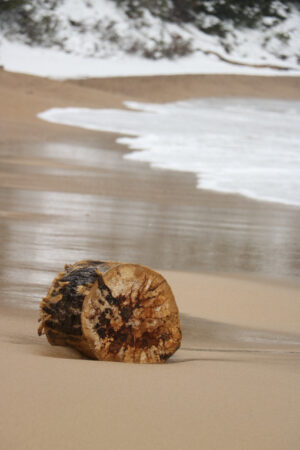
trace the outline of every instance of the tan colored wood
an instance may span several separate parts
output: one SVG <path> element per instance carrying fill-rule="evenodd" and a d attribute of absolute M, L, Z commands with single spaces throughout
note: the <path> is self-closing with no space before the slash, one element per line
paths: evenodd
<path fill-rule="evenodd" d="M 181 340 L 181 333 L 178 309 L 172 291 L 166 280 L 158 273 L 147 267 L 135 264 L 114 262 L 82 261 L 71 266 L 66 266 L 64 272 L 59 273 L 53 282 L 46 297 L 42 300 L 39 333 L 45 333 L 50 344 L 72 346 L 88 357 L 101 360 L 147 363 L 163 363 L 179 348 Z"/>

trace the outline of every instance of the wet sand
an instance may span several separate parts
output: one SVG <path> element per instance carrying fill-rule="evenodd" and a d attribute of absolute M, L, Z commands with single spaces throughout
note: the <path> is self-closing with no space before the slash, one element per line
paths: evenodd
<path fill-rule="evenodd" d="M 284 77 L 279 78 L 226 76 L 166 77 L 59 82 L 0 71 L 0 313 L 1 389 L 2 405 L 0 428 L 1 441 L 4 449 L 69 449 L 96 448 L 100 445 L 107 449 L 159 448 L 164 449 L 230 449 L 297 450 L 299 443 L 300 390 L 299 386 L 300 336 L 299 330 L 300 308 L 298 283 L 300 254 L 299 234 L 300 208 L 253 201 L 242 197 L 197 190 L 192 176 L 168 171 L 150 169 L 148 165 L 122 159 L 125 148 L 115 144 L 116 135 L 89 131 L 46 123 L 35 118 L 37 113 L 54 106 L 121 107 L 124 100 L 167 101 L 206 95 L 300 98 L 300 78 Z M 44 338 L 36 336 L 37 305 L 55 274 L 66 263 L 85 258 L 115 259 L 139 262 L 163 270 L 174 291 L 180 309 L 184 337 L 182 347 L 166 366 L 141 366 L 83 360 L 70 349 L 49 346 Z"/>
<path fill-rule="evenodd" d="M 146 164 L 123 159 L 126 147 L 115 144 L 116 134 L 89 131 L 46 123 L 35 117 L 40 111 L 56 106 L 122 107 L 125 100 L 157 101 L 160 97 L 167 100 L 203 95 L 243 95 L 268 96 L 276 94 L 279 98 L 300 98 L 299 78 L 283 77 L 200 76 L 137 78 L 135 82 L 135 97 L 133 97 L 133 79 L 107 79 L 61 82 L 0 71 L 0 210 L 1 217 L 0 278 L 2 297 L 8 302 L 36 302 L 41 298 L 54 273 L 62 263 L 88 258 L 96 258 L 134 261 L 161 269 L 231 273 L 237 273 L 282 279 L 299 277 L 300 246 L 298 235 L 300 224 L 300 208 L 254 201 L 237 195 L 227 195 L 196 189 L 196 179 L 189 174 L 153 169 Z"/>

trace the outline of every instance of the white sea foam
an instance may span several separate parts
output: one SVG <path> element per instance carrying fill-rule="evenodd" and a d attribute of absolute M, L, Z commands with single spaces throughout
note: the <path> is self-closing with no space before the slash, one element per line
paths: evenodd
<path fill-rule="evenodd" d="M 209 98 L 164 104 L 125 103 L 129 110 L 97 110 L 77 108 L 55 108 L 39 114 L 40 118 L 50 121 L 90 129 L 116 132 L 131 136 L 118 139 L 118 141 L 129 146 L 134 151 L 126 155 L 125 158 L 148 162 L 154 167 L 196 173 L 198 181 L 198 187 L 228 193 L 236 193 L 257 199 L 296 205 L 300 206 L 300 102 L 250 99 L 213 99 Z"/>

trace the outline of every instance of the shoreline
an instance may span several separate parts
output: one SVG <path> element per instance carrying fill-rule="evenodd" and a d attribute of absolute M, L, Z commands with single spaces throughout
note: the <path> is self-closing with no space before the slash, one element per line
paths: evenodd
<path fill-rule="evenodd" d="M 277 203 L 263 202 L 238 195 L 221 193 L 196 188 L 196 177 L 190 174 L 151 168 L 148 163 L 125 160 L 121 156 L 130 149 L 117 143 L 118 134 L 92 131 L 44 122 L 37 118 L 38 113 L 52 107 L 80 106 L 99 108 L 124 108 L 124 100 L 147 101 L 166 101 L 203 95 L 243 95 L 267 97 L 276 94 L 278 98 L 300 98 L 300 78 L 283 77 L 223 76 L 183 76 L 86 80 L 61 82 L 0 71 L 0 91 L 3 101 L 0 110 L 0 148 L 2 203 L 2 217 L 9 229 L 23 222 L 29 228 L 30 238 L 23 237 L 24 245 L 30 255 L 32 251 L 30 240 L 37 240 L 42 250 L 45 240 L 55 247 L 56 242 L 50 231 L 55 219 L 60 233 L 66 233 L 64 224 L 69 222 L 63 206 L 68 201 L 71 220 L 77 222 L 79 236 L 71 230 L 62 246 L 65 250 L 63 258 L 66 262 L 92 257 L 110 258 L 128 260 L 163 269 L 216 273 L 245 273 L 260 274 L 262 278 L 293 279 L 299 275 L 297 260 L 300 250 L 296 237 L 300 219 L 300 208 Z M 4 255 L 9 255 L 10 266 L 17 264 L 21 285 L 27 293 L 28 279 L 35 280 L 39 274 L 30 260 L 19 263 L 13 239 L 20 240 L 19 230 L 3 244 Z M 43 279 L 49 280 L 49 270 L 55 270 L 59 265 L 58 257 L 46 262 L 41 252 L 37 252 L 38 263 L 42 269 Z M 1 283 L 12 279 L 13 270 L 2 266 Z M 273 257 L 273 241 L 279 240 L 279 259 Z M 164 248 L 164 253 L 159 255 L 152 254 L 155 247 Z M 72 239 L 78 241 L 78 251 L 71 251 Z M 51 200 L 51 208 L 38 206 Z M 12 281 L 6 289 L 11 298 Z M 11 196 L 11 205 L 5 203 L 7 195 Z M 96 232 L 97 223 L 101 224 L 102 232 Z M 78 214 L 78 200 L 84 214 Z M 130 215 L 131 208 L 142 213 Z M 110 230 L 108 222 L 117 223 Z M 39 294 L 46 281 L 38 288 Z"/>
<path fill-rule="evenodd" d="M 174 96 L 199 94 L 206 88 L 234 92 L 260 92 L 258 80 L 228 78 L 223 86 L 209 77 L 198 86 L 199 78 L 188 84 L 177 79 L 136 80 L 135 92 L 133 80 L 123 81 L 118 87 L 114 81 L 101 81 L 94 87 L 6 73 L 0 70 L 0 239 L 0 312 L 1 396 L 3 407 L 0 416 L 0 433 L 3 449 L 76 450 L 99 448 L 99 444 L 106 450 L 160 449 L 165 450 L 234 450 L 298 450 L 300 402 L 299 376 L 300 346 L 299 323 L 300 319 L 299 282 L 287 280 L 287 275 L 299 271 L 299 242 L 300 212 L 282 205 L 271 205 L 234 196 L 196 190 L 195 179 L 187 174 L 151 169 L 148 165 L 123 159 L 124 147 L 115 142 L 117 135 L 55 125 L 37 120 L 36 113 L 54 106 L 123 107 L 123 100 L 147 101 L 150 97 L 166 99 Z M 37 337 L 38 303 L 45 294 L 54 277 L 64 264 L 88 258 L 98 258 L 131 261 L 159 268 L 173 290 L 180 310 L 183 333 L 183 344 L 166 365 L 145 365 L 103 362 L 84 359 L 72 348 L 50 346 L 45 337 Z M 300 97 L 299 80 L 284 82 L 280 94 Z M 277 279 L 262 279 L 262 273 L 271 268 Z M 265 95 L 279 82 L 264 84 Z M 19 304 L 34 305 L 34 309 L 18 308 Z M 228 274 L 233 267 L 239 268 L 240 274 Z"/>
<path fill-rule="evenodd" d="M 300 140 L 296 118 L 300 113 L 300 102 L 295 100 L 287 102 L 282 100 L 208 97 L 209 99 L 200 98 L 181 102 L 161 103 L 125 102 L 125 109 L 61 108 L 52 108 L 38 114 L 38 118 L 49 123 L 93 131 L 118 133 L 117 144 L 124 145 L 128 150 L 123 158 L 149 164 L 151 169 L 163 169 L 196 177 L 196 188 L 206 192 L 214 192 L 221 195 L 228 194 L 261 202 L 300 208 L 297 180 L 299 173 L 295 171 L 299 157 L 296 142 Z M 232 169 L 236 164 L 240 173 L 245 174 L 246 183 Z M 274 137 L 274 127 L 280 129 L 280 138 Z M 262 172 L 261 161 L 265 161 L 266 171 Z M 266 178 L 265 187 L 261 188 L 262 178 Z M 220 150 L 224 145 L 228 151 L 223 154 Z M 272 141 L 272 154 L 270 154 L 270 141 Z M 252 173 L 252 179 L 248 180 L 248 173 Z M 290 159 L 285 159 L 288 150 Z M 195 113 L 199 115 L 195 123 Z M 183 135 L 185 142 L 180 142 Z M 277 188 L 279 177 L 281 182 Z M 218 138 L 218 145 L 214 142 Z M 223 164 L 219 163 L 223 157 Z M 284 114 L 285 120 L 281 121 Z M 201 135 L 198 130 L 200 125 Z M 160 149 L 158 153 L 156 146 Z"/>

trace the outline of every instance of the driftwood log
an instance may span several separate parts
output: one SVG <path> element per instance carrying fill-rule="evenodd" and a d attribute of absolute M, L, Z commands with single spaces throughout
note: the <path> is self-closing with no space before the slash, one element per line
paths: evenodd
<path fill-rule="evenodd" d="M 82 261 L 71 265 L 66 265 L 64 272 L 59 273 L 52 283 L 47 295 L 41 302 L 39 335 L 46 334 L 49 344 L 71 346 L 90 358 L 102 360 L 144 363 L 163 363 L 179 348 L 181 340 L 181 333 L 178 309 L 172 291 L 165 279 L 158 273 L 144 266 L 126 263 L 93 261 Z"/>

